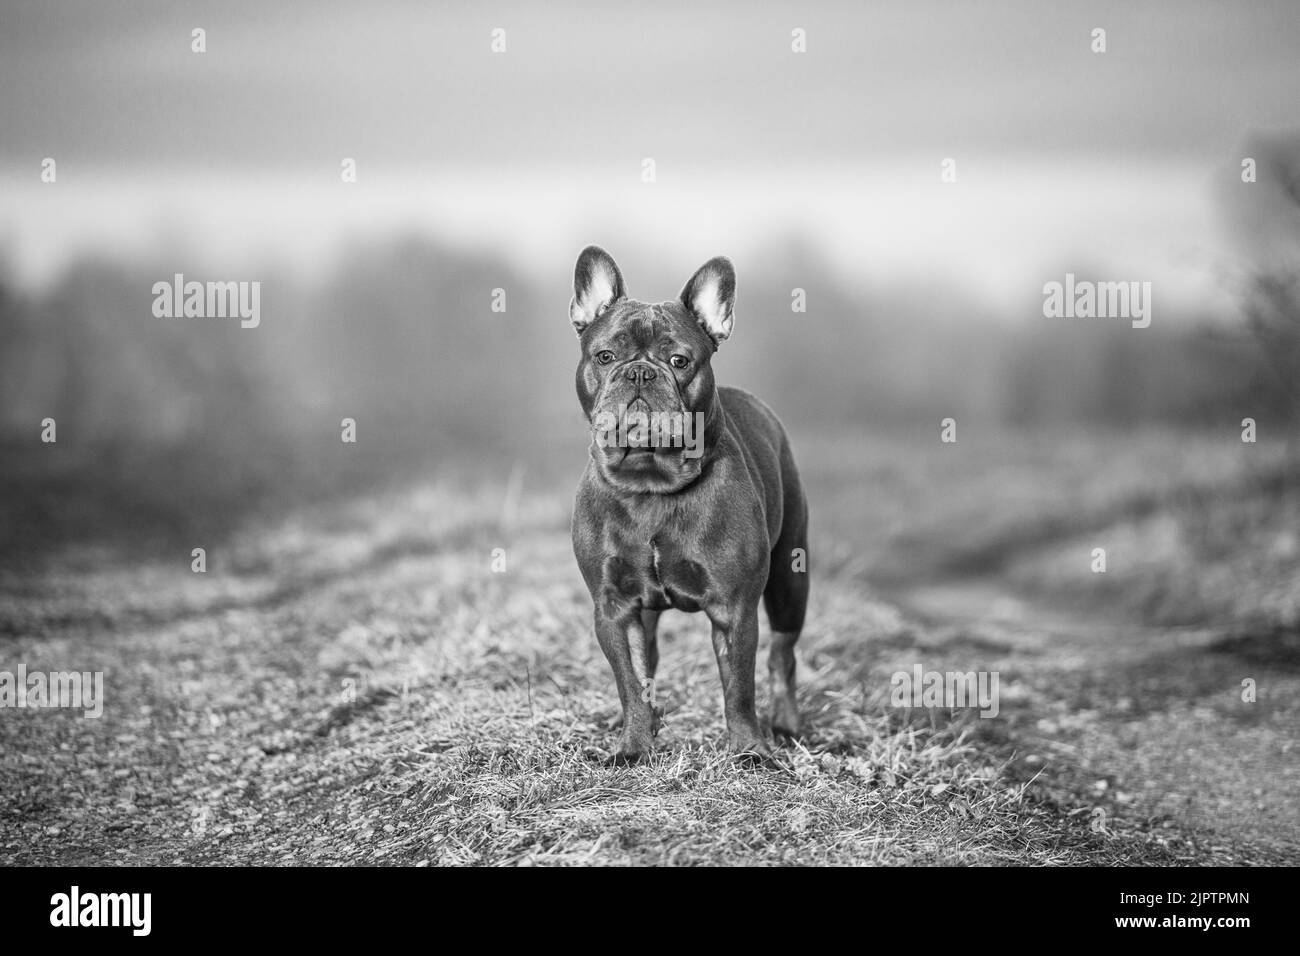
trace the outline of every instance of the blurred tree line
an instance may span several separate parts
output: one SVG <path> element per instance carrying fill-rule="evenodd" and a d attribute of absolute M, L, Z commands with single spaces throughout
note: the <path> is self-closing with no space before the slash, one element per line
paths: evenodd
<path fill-rule="evenodd" d="M 577 345 L 566 320 L 568 271 L 541 282 L 517 271 L 497 256 L 410 237 L 347 249 L 328 278 L 315 282 L 264 273 L 261 327 L 241 330 L 236 319 L 158 319 L 152 315 L 152 284 L 179 271 L 198 281 L 243 278 L 205 273 L 202 262 L 125 264 L 106 258 L 78 261 L 47 291 L 27 294 L 0 278 L 0 478 L 5 488 L 0 535 L 73 537 L 96 530 L 222 528 L 261 504 L 297 502 L 450 467 L 489 475 L 508 462 L 548 457 L 580 468 L 586 441 L 572 386 Z M 1235 427 L 1243 416 L 1300 421 L 1300 328 L 1295 275 L 1262 255 L 1239 317 L 1161 315 L 1150 329 L 1135 331 L 1122 321 L 1044 321 L 1036 288 L 1015 323 L 975 312 L 959 289 L 882 284 L 865 292 L 831 271 L 816 245 L 785 237 L 744 265 L 735 335 L 714 358 L 719 381 L 754 388 L 797 429 L 935 428 L 948 415 L 1000 425 Z M 1274 190 L 1293 191 L 1294 149 L 1260 150 L 1262 209 L 1291 216 L 1278 231 L 1297 244 L 1296 206 L 1262 198 L 1266 175 Z M 342 418 L 356 419 L 359 443 L 345 448 L 339 438 Z M 40 421 L 58 420 L 58 446 L 40 445 Z M 1262 349 L 1242 335 L 1206 336 L 1208 326 L 1252 330 Z M 792 311 L 792 288 L 808 289 L 807 312 Z M 630 274 L 633 295 L 674 292 L 644 287 Z"/>

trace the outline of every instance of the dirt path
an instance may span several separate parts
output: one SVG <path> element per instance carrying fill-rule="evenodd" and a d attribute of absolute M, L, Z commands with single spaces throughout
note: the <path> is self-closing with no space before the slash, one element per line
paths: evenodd
<path fill-rule="evenodd" d="M 969 633 L 974 627 L 988 640 L 1005 642 L 1024 678 L 1027 711 L 1018 735 L 1024 744 L 1039 747 L 1059 761 L 1061 777 L 1079 777 L 1109 816 L 1138 814 L 1160 824 L 1193 830 L 1209 851 L 1259 863 L 1300 860 L 1300 749 L 1295 728 L 1300 727 L 1300 646 L 1292 635 L 1273 633 L 1230 634 L 1218 629 L 1146 627 L 1102 614 L 1087 617 L 1059 608 L 1042 606 L 1007 592 L 994 580 L 976 578 L 914 589 L 899 597 L 900 607 L 938 632 Z M 1243 700 L 1245 680 L 1254 681 L 1255 701 Z"/>
<path fill-rule="evenodd" d="M 971 585 L 915 591 L 898 604 L 868 593 L 850 575 L 820 580 L 800 657 L 801 701 L 810 734 L 772 767 L 743 770 L 725 754 L 716 673 L 706 632 L 698 618 L 665 616 L 662 673 L 666 725 L 651 765 L 621 770 L 603 767 L 616 702 L 605 665 L 590 635 L 589 602 L 569 555 L 563 500 L 540 502 L 507 531 L 483 502 L 449 509 L 445 495 L 426 491 L 400 504 L 377 502 L 350 516 L 257 532 L 212 555 L 208 574 L 191 574 L 187 557 L 167 566 L 70 563 L 37 580 L 7 578 L 0 589 L 3 664 L 105 673 L 105 717 L 94 721 L 65 710 L 0 710 L 0 858 L 9 863 L 999 863 L 1025 864 L 1279 862 L 1295 853 L 1296 669 L 1251 666 L 1251 640 L 1166 632 L 1132 634 L 1045 614 Z M 891 709 L 889 675 L 918 663 L 934 669 L 991 669 L 1001 673 L 1001 713 L 983 721 L 967 713 Z M 1241 678 L 1257 679 L 1259 703 L 1239 701 Z M 493 549 L 504 548 L 506 569 L 493 572 Z"/>

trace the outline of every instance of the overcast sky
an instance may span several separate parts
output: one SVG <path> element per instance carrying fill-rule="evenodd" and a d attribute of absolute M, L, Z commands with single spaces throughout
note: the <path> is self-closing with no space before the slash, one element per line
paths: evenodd
<path fill-rule="evenodd" d="M 805 159 L 849 159 L 909 151 L 1124 152 L 1212 156 L 1232 146 L 1241 127 L 1295 123 L 1300 74 L 1300 3 L 1016 3 L 462 4 L 318 2 L 124 3 L 8 0 L 0 17 L 0 148 L 6 161 L 23 163 L 42 150 L 96 163 L 315 164 L 323 156 L 366 154 L 394 164 L 606 161 L 655 149 L 669 157 L 763 164 Z M 1089 49 L 1091 28 L 1105 27 L 1109 52 L 1099 57 Z M 808 53 L 791 55 L 790 30 L 806 28 Z M 190 29 L 206 29 L 208 53 L 190 53 Z M 507 54 L 490 54 L 490 30 L 506 29 Z"/>
<path fill-rule="evenodd" d="M 847 240 L 863 217 L 893 217 L 894 240 L 867 241 L 863 254 L 915 256 L 936 230 L 969 240 L 971 260 L 1016 257 L 1018 248 L 1093 241 L 1086 221 L 1112 222 L 1119 245 L 1152 228 L 1173 243 L 1210 227 L 1206 180 L 1233 164 L 1250 131 L 1296 124 L 1300 69 L 1300 3 L 888 3 L 586 4 L 330 2 L 123 3 L 7 0 L 0 12 L 0 211 L 4 255 L 54 257 L 75 238 L 112 237 L 103 224 L 138 232 L 164 207 L 196 201 L 194 228 L 205 228 L 203 203 L 220 196 L 227 219 L 245 196 L 250 222 L 275 199 L 290 203 L 283 182 L 335 186 L 341 157 L 356 157 L 376 221 L 396 215 L 403 195 L 451 228 L 473 232 L 481 205 L 507 204 L 535 245 L 554 239 L 541 217 L 568 233 L 585 232 L 618 209 L 662 233 L 713 196 L 708 239 L 736 242 L 781 223 Z M 956 157 L 968 215 L 995 218 L 982 230 L 966 216 L 933 218 L 939 158 Z M 657 161 L 660 192 L 651 203 L 631 198 L 644 156 Z M 47 155 L 59 162 L 60 201 L 39 192 L 39 163 Z M 807 53 L 791 53 L 791 30 L 807 30 Z M 206 29 L 207 53 L 189 51 L 194 27 Z M 1107 30 L 1105 55 L 1090 50 L 1094 27 Z M 507 53 L 491 53 L 492 29 L 505 29 Z M 172 182 L 189 183 L 185 196 L 167 192 Z"/>

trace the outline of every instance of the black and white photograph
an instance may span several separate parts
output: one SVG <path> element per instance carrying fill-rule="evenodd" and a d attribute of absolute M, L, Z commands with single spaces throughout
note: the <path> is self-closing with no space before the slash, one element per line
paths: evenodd
<path fill-rule="evenodd" d="M 109 877 L 156 873 L 157 892 L 222 871 L 231 885 L 345 887 L 359 868 L 1007 868 L 1028 886 L 1062 871 L 1122 874 L 1077 911 L 1113 937 L 1169 926 L 1239 946 L 1257 904 L 1229 874 L 1294 866 L 1300 859 L 1300 12 L 1295 0 L 1102 2 L 493 3 L 5 0 L 0 11 L 0 862 L 15 882 L 58 876 L 21 921 L 128 937 L 160 934 L 169 906 Z"/>

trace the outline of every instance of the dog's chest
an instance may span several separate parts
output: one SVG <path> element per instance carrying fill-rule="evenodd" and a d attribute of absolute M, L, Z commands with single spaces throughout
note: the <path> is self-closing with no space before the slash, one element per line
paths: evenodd
<path fill-rule="evenodd" d="M 643 574 L 639 576 L 638 599 L 644 608 L 662 610 L 670 608 L 691 612 L 701 610 L 709 589 L 709 577 L 705 564 L 681 549 L 675 541 L 652 539 L 647 548 Z"/>
<path fill-rule="evenodd" d="M 612 529 L 619 541 L 611 553 L 618 554 L 612 582 L 623 598 L 633 601 L 648 609 L 674 608 L 685 611 L 701 611 L 710 584 L 699 529 L 695 522 L 681 516 L 657 515 L 652 517 L 641 515 Z"/>

